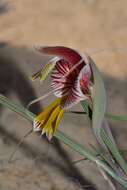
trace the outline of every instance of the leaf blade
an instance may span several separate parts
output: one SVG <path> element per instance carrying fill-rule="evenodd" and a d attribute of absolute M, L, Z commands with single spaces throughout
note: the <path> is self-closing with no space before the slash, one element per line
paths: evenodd
<path fill-rule="evenodd" d="M 71 149 L 77 152 L 81 155 L 92 161 L 98 165 L 102 168 L 111 176 L 117 181 L 125 188 L 127 189 L 127 181 L 121 177 L 116 174 L 110 167 L 106 165 L 106 163 L 101 160 L 97 159 L 96 156 L 94 156 L 88 151 L 83 147 L 75 142 L 69 137 L 67 136 L 63 133 L 57 130 L 55 136 L 55 137 L 61 141 L 65 144 L 69 146 Z M 7 107 L 13 111 L 20 115 L 26 119 L 31 122 L 33 122 L 35 115 L 31 112 L 28 110 L 27 110 L 22 106 L 12 102 L 9 99 L 2 95 L 0 95 L 0 104 L 1 104 Z"/>
<path fill-rule="evenodd" d="M 111 162 L 112 160 L 112 156 L 117 161 L 119 165 L 127 176 L 127 165 L 120 153 L 117 147 L 113 137 L 111 131 L 107 122 L 104 118 L 106 110 L 106 93 L 103 81 L 101 77 L 100 73 L 98 69 L 93 61 L 91 61 L 91 63 L 93 74 L 94 79 L 93 96 L 93 109 L 92 124 L 93 130 L 98 141 L 103 147 L 106 151 L 106 148 L 109 152 L 110 157 L 111 155 Z M 119 173 L 117 165 L 115 163 L 111 163 L 111 165 L 113 164 L 114 169 Z"/>

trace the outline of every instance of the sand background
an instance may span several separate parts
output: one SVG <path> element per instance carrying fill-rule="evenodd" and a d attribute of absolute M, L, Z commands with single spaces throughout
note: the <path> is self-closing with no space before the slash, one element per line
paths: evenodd
<path fill-rule="evenodd" d="M 44 45 L 63 45 L 71 47 L 90 54 L 97 64 L 102 73 L 107 91 L 108 97 L 108 111 L 117 114 L 127 114 L 127 22 L 127 13 L 126 9 L 127 5 L 127 0 L 68 0 L 20 0 L 4 0 L 0 2 L 0 92 L 4 94 L 12 100 L 25 106 L 27 105 L 29 101 L 45 93 L 49 88 L 49 80 L 42 86 L 38 81 L 33 83 L 30 81 L 29 76 L 40 68 L 47 61 L 48 57 L 40 55 L 33 49 L 33 45 L 39 44 Z M 31 124 L 27 121 L 6 108 L 1 107 L 0 134 L 0 190 L 14 190 L 18 188 L 20 190 L 64 190 L 68 188 L 70 190 L 84 189 L 89 190 L 104 190 L 111 189 L 94 164 L 89 162 L 82 162 L 75 165 L 72 164 L 73 161 L 82 158 L 77 154 L 64 145 L 59 143 L 55 138 L 49 145 L 45 138 L 41 138 L 36 134 L 30 135 L 24 142 L 16 154 L 14 160 L 11 164 L 7 162 L 10 155 L 15 149 L 20 138 L 31 128 Z M 84 146 L 89 147 L 89 143 L 95 143 L 92 134 L 87 117 L 84 117 L 71 114 L 66 114 L 62 122 L 61 129 Z M 110 120 L 113 133 L 120 148 L 127 148 L 127 124 L 119 122 L 111 122 Z M 31 109 L 34 113 L 38 112 L 55 97 L 51 96 L 43 102 L 32 107 Z M 106 51 L 94 54 L 95 50 L 106 48 L 120 48 L 122 47 L 126 49 L 119 51 Z M 79 105 L 74 108 L 80 110 L 81 108 Z M 122 189 L 120 186 L 118 190 Z"/>

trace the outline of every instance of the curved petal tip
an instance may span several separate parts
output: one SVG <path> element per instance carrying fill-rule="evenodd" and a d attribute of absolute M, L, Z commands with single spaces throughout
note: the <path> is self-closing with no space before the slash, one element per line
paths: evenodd
<path fill-rule="evenodd" d="M 79 52 L 73 49 L 67 47 L 61 46 L 46 46 L 36 45 L 34 46 L 35 50 L 36 50 L 42 53 L 49 55 L 54 55 L 62 58 L 74 64 L 75 63 L 77 62 L 82 58 Z"/>

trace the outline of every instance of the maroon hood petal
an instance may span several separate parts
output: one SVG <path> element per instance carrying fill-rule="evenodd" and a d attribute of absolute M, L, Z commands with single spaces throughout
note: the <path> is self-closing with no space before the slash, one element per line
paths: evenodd
<path fill-rule="evenodd" d="M 58 56 L 66 60 L 67 61 L 72 63 L 73 64 L 77 63 L 82 57 L 81 56 L 77 51 L 67 47 L 61 46 L 49 46 L 51 47 L 45 46 L 39 46 L 41 47 L 36 47 L 37 50 L 42 53 L 49 55 L 53 55 Z"/>

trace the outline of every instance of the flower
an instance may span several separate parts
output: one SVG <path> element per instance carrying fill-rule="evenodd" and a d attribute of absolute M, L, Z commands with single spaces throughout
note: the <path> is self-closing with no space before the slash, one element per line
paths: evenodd
<path fill-rule="evenodd" d="M 51 72 L 51 80 L 52 78 L 51 86 L 53 90 L 54 95 L 58 98 L 57 99 L 36 116 L 34 120 L 34 131 L 36 131 L 41 130 L 43 135 L 45 133 L 49 140 L 51 139 L 59 125 L 61 119 L 63 115 L 64 111 L 70 108 L 74 105 L 78 103 L 83 100 L 87 100 L 91 97 L 92 81 L 92 75 L 89 56 L 88 56 L 84 54 L 83 55 L 77 51 L 70 48 L 65 47 L 61 46 L 58 46 L 54 47 L 36 47 L 37 50 L 42 53 L 55 56 L 55 57 L 48 62 L 48 64 L 46 64 L 45 68 L 34 74 L 32 78 L 35 79 L 39 77 L 40 77 L 40 80 L 45 80 L 45 79 L 50 72 Z"/>

